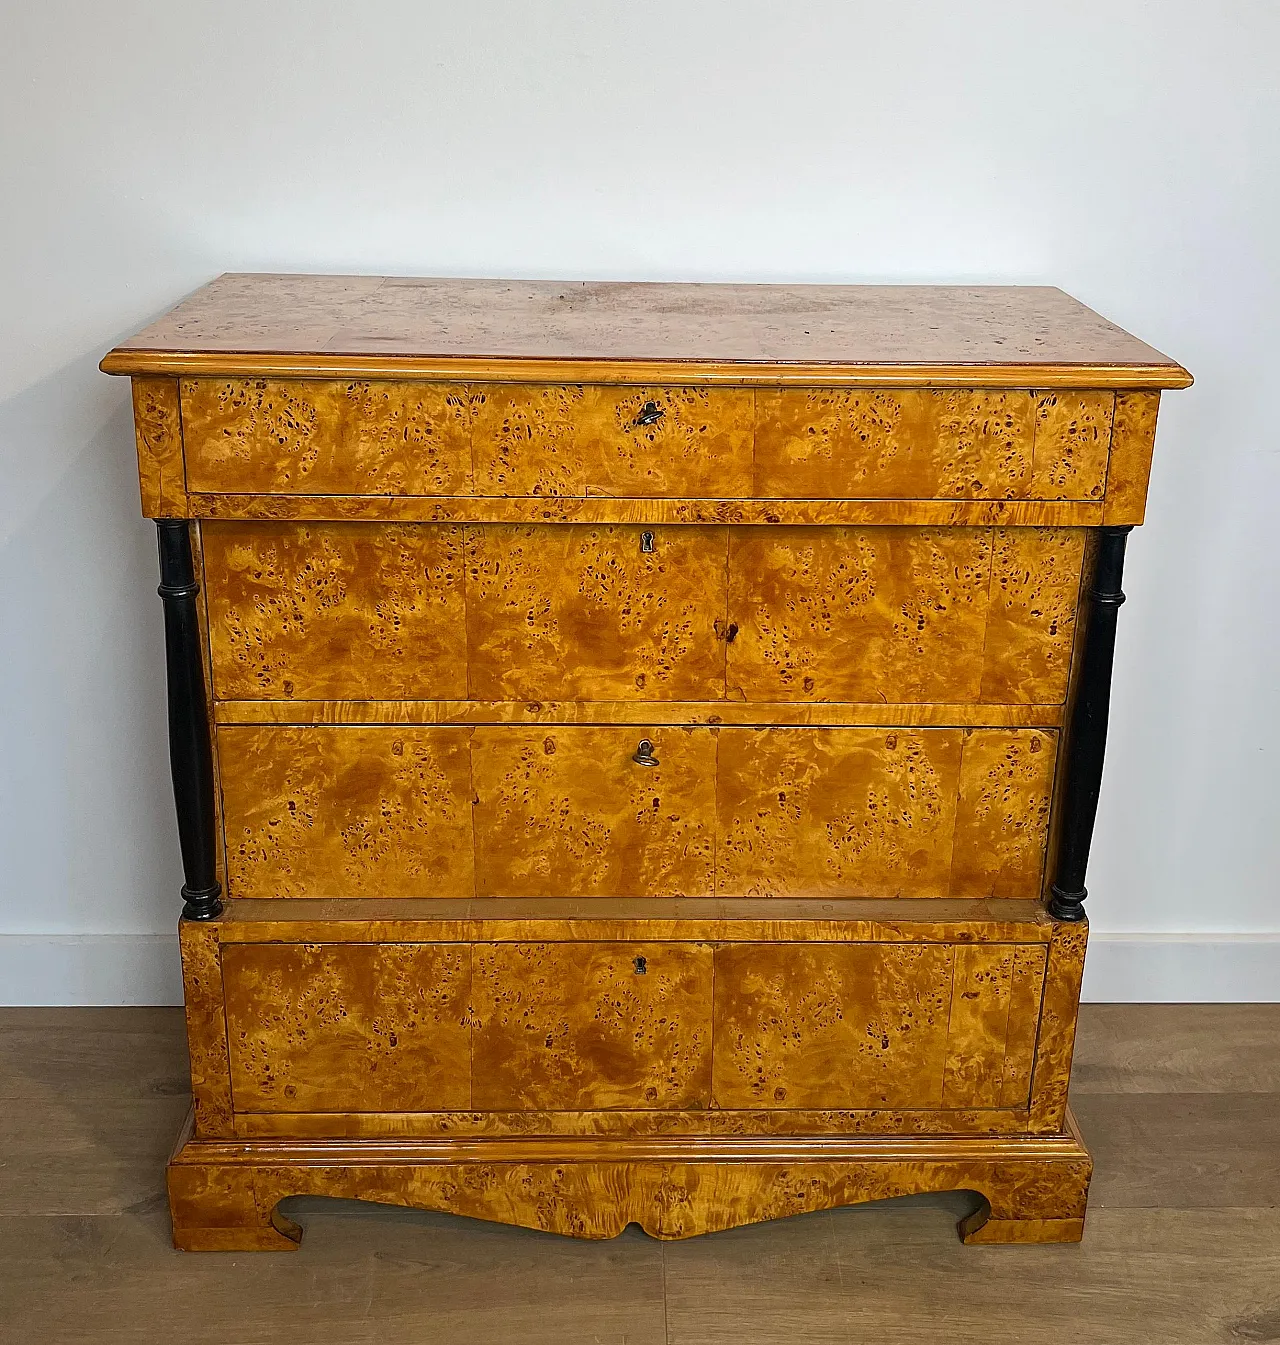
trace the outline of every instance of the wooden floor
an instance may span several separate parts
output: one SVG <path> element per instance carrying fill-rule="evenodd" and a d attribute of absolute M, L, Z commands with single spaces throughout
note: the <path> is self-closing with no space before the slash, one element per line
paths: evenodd
<path fill-rule="evenodd" d="M 181 1254 L 170 1250 L 162 1183 L 163 1160 L 187 1106 L 181 1022 L 177 1010 L 0 1010 L 0 1341 L 24 1345 L 149 1345 L 356 1344 L 650 1342 L 837 1342 L 1119 1345 L 1280 1341 L 1280 1005 L 1256 1006 L 1091 1006 L 1084 1009 L 1072 1098 L 1097 1164 L 1084 1243 L 1078 1247 L 964 1248 L 955 1237 L 953 1222 L 976 1202 L 960 1193 L 822 1213 L 678 1243 L 659 1244 L 631 1228 L 614 1242 L 590 1243 L 412 1211 L 303 1199 L 288 1206 L 308 1231 L 301 1251 L 291 1254 Z"/>

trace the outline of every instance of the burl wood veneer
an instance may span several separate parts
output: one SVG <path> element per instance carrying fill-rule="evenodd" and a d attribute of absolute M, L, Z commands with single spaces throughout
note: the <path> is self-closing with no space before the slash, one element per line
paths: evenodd
<path fill-rule="evenodd" d="M 131 376 L 143 510 L 159 524 L 173 774 L 186 881 L 180 935 L 195 1108 L 168 1168 L 175 1243 L 188 1250 L 289 1248 L 301 1234 L 275 1207 L 288 1195 L 321 1194 L 412 1205 L 585 1237 L 612 1237 L 630 1221 L 667 1238 L 908 1192 L 967 1189 L 981 1199 L 960 1230 L 967 1242 L 1073 1241 L 1082 1235 L 1091 1163 L 1066 1104 L 1086 937 L 1084 877 L 1100 782 L 1125 535 L 1143 519 L 1160 390 L 1189 385 L 1184 369 L 1053 289 L 615 284 L 225 275 L 105 358 L 104 370 Z"/>

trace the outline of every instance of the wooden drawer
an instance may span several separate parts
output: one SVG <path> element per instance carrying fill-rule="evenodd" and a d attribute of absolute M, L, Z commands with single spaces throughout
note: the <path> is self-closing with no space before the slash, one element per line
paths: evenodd
<path fill-rule="evenodd" d="M 202 527 L 215 696 L 220 699 L 720 700 L 1059 704 L 1065 697 L 1084 554 L 1084 533 L 1077 529 L 796 528 L 609 525 L 508 525 L 219 523 Z"/>
<path fill-rule="evenodd" d="M 239 380 L 182 380 L 180 391 L 188 489 L 197 492 L 253 494 L 448 495 L 506 496 L 589 495 L 727 497 L 750 495 L 755 405 L 752 391 L 702 388 L 245 379 Z"/>
<path fill-rule="evenodd" d="M 620 941 L 228 943 L 221 952 L 234 1110 L 240 1113 L 579 1113 L 649 1111 L 747 1114 L 737 1125 L 749 1134 L 768 1112 L 995 1110 L 1027 1107 L 1047 957 L 1043 943 L 666 941 L 637 938 Z"/>
<path fill-rule="evenodd" d="M 462 896 L 466 895 L 703 896 L 1037 897 L 1040 892 L 1057 734 L 1034 729 L 637 727 L 576 725 L 451 727 L 222 725 L 218 731 L 229 894 L 234 897 Z M 650 739 L 657 766 L 634 761 L 640 738 Z"/>
<path fill-rule="evenodd" d="M 714 1096 L 718 1108 L 822 1109 L 1015 1107 L 1027 1105 L 1046 959 L 1041 945 L 857 944 L 742 944 L 723 946 L 716 953 Z"/>
<path fill-rule="evenodd" d="M 754 488 L 760 497 L 839 499 L 843 498 L 1099 500 L 1104 494 L 1115 398 L 1111 392 L 1050 392 L 971 390 L 776 389 L 762 389 L 758 396 Z"/>

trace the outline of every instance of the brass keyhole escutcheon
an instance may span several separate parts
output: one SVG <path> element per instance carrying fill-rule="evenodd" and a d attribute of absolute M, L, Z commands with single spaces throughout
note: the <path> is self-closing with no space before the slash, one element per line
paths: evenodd
<path fill-rule="evenodd" d="M 647 974 L 647 959 L 643 956 L 638 956 L 634 958 L 633 965 L 635 974 L 642 975 Z"/>
<path fill-rule="evenodd" d="M 646 530 L 641 532 L 641 552 L 648 554 L 655 552 L 655 537 L 652 531 Z"/>
<path fill-rule="evenodd" d="M 660 764 L 654 753 L 654 744 L 647 738 L 640 741 L 635 752 L 632 757 L 633 762 L 639 765 L 649 767 L 655 767 Z"/>

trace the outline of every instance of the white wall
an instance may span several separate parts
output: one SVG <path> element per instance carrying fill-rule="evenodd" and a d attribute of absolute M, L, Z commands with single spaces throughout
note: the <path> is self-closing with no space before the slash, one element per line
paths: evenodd
<path fill-rule="evenodd" d="M 0 1002 L 116 1002 L 172 998 L 179 867 L 165 772 L 161 635 L 150 527 L 139 517 L 126 383 L 95 372 L 106 348 L 221 270 L 313 270 L 543 277 L 1056 283 L 1192 368 L 1196 388 L 1164 398 L 1148 525 L 1133 537 L 1116 677 L 1112 744 L 1090 878 L 1094 998 L 1260 998 L 1280 995 L 1276 526 L 1280 503 L 1273 384 L 1279 363 L 1280 7 L 1262 0 L 1005 2 L 616 0 L 368 0 L 333 3 L 48 0 L 3 6 L 0 85 L 0 823 Z"/>

